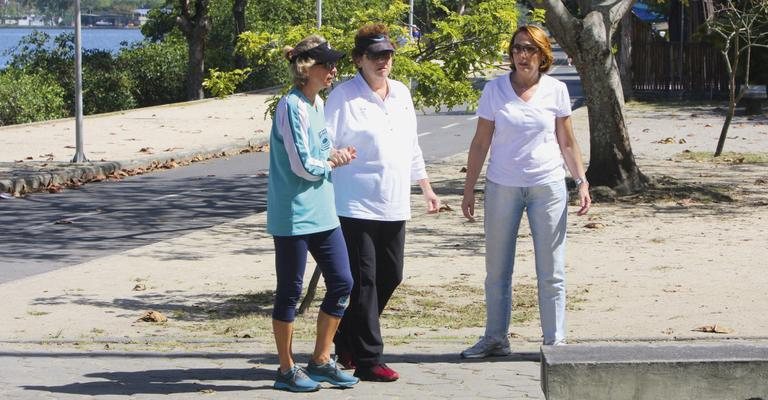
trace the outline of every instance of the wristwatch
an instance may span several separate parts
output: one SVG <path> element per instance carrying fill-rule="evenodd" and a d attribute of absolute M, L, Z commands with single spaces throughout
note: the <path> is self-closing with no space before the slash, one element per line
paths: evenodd
<path fill-rule="evenodd" d="M 582 178 L 576 177 L 578 178 L 574 178 L 574 181 L 577 187 L 581 185 L 583 183 L 587 182 L 586 178 Z"/>

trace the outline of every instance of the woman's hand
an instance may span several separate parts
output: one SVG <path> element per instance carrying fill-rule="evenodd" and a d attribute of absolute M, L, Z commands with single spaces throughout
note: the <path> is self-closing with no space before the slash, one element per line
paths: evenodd
<path fill-rule="evenodd" d="M 430 214 L 438 213 L 440 206 L 440 201 L 436 194 L 431 190 L 423 193 L 425 199 L 427 203 L 427 213 Z"/>
<path fill-rule="evenodd" d="M 579 201 L 580 208 L 577 212 L 577 215 L 580 216 L 587 214 L 591 206 L 591 197 L 589 191 L 589 183 L 585 180 L 578 185 L 578 189 Z"/>
<path fill-rule="evenodd" d="M 474 214 L 475 210 L 475 198 L 474 191 L 469 192 L 465 191 L 462 201 L 461 207 L 464 217 L 468 219 L 471 222 L 475 222 Z"/>
<path fill-rule="evenodd" d="M 331 154 L 328 161 L 332 168 L 335 168 L 346 165 L 356 158 L 356 148 L 352 146 L 348 146 L 340 149 L 332 149 Z"/>

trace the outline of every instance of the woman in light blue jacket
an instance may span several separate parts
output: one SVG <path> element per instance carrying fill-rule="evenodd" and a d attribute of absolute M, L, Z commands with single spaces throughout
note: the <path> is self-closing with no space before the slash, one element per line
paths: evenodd
<path fill-rule="evenodd" d="M 315 35 L 307 37 L 293 48 L 285 48 L 285 56 L 289 60 L 295 86 L 279 102 L 276 108 L 270 138 L 270 169 L 268 187 L 267 231 L 274 236 L 277 283 L 273 314 L 273 328 L 280 364 L 274 385 L 275 389 L 302 392 L 319 390 L 321 381 L 339 387 L 348 387 L 357 383 L 358 379 L 340 370 L 329 354 L 333 338 L 348 303 L 353 281 L 351 276 L 344 238 L 341 232 L 334 205 L 334 193 L 330 178 L 332 169 L 349 163 L 355 156 L 354 148 L 333 150 L 325 128 L 323 99 L 317 94 L 330 85 L 336 74 L 336 63 L 344 54 L 333 50 L 323 38 Z M 323 274 L 327 291 L 319 310 L 315 349 L 306 368 L 296 366 L 292 356 L 292 335 L 297 303 L 301 294 L 308 252 L 312 254 Z"/>

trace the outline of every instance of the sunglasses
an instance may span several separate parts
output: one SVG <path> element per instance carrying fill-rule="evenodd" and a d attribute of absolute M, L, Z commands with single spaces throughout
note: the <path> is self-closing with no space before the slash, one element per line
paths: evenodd
<path fill-rule="evenodd" d="M 534 54 L 538 51 L 538 47 L 531 45 L 526 45 L 514 44 L 512 47 L 512 53 L 515 54 L 521 54 L 530 55 Z"/>
<path fill-rule="evenodd" d="M 394 52 L 390 51 L 383 51 L 374 53 L 370 52 L 365 52 L 365 54 L 370 60 L 375 61 L 381 61 L 388 60 L 393 57 Z"/>
<path fill-rule="evenodd" d="M 337 67 L 337 62 L 335 61 L 328 61 L 326 62 L 325 62 L 317 63 L 322 66 L 326 69 L 330 71 Z"/>

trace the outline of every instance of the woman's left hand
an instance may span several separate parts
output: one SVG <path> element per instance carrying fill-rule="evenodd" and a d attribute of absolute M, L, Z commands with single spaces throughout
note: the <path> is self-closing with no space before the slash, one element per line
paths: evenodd
<path fill-rule="evenodd" d="M 430 214 L 438 213 L 440 205 L 440 201 L 434 191 L 429 191 L 424 193 L 424 196 L 427 203 L 427 213 Z"/>
<path fill-rule="evenodd" d="M 589 191 L 589 185 L 586 181 L 581 183 L 578 187 L 578 191 L 580 208 L 577 212 L 577 215 L 580 216 L 587 214 L 591 206 L 591 197 Z"/>

